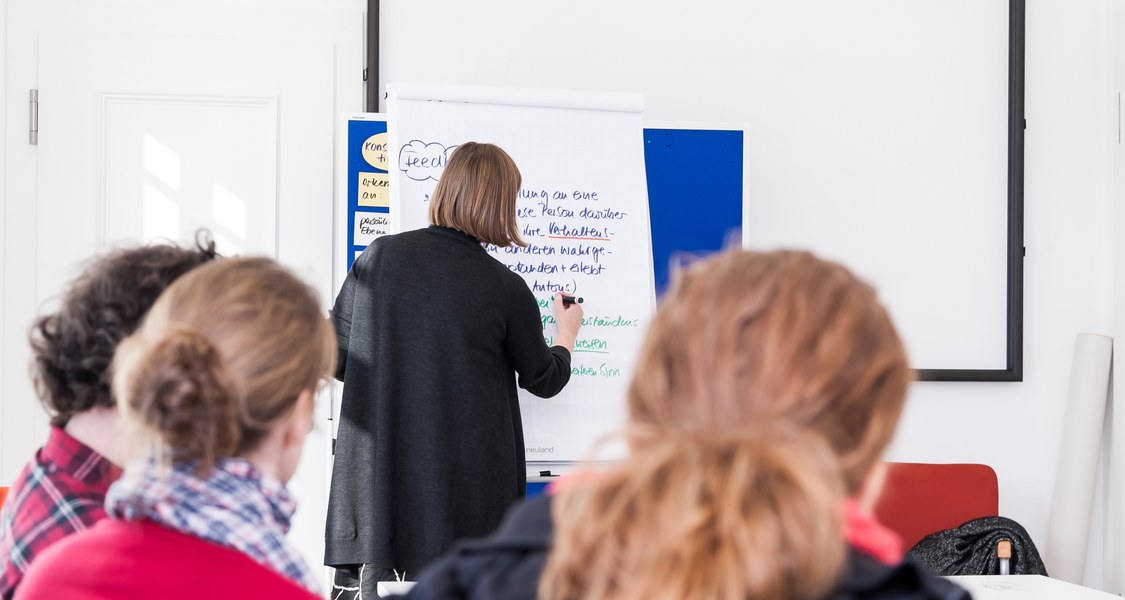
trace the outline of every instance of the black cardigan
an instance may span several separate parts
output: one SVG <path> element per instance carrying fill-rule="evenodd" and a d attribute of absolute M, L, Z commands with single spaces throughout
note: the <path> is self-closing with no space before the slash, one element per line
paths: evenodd
<path fill-rule="evenodd" d="M 497 532 L 488 538 L 463 542 L 421 574 L 420 579 L 407 596 L 408 600 L 534 600 L 548 554 L 553 533 L 550 496 L 532 499 L 513 510 Z M 885 565 L 858 550 L 850 549 L 843 578 L 825 600 L 971 600 L 970 593 L 948 581 L 934 577 L 909 560 L 897 565 Z"/>
<path fill-rule="evenodd" d="M 522 278 L 486 253 L 477 240 L 452 228 L 435 227 L 379 238 L 356 259 L 336 300 L 331 316 L 337 331 L 340 361 L 337 376 L 344 384 L 327 519 L 325 561 L 327 565 L 367 564 L 414 573 L 449 548 L 456 538 L 483 536 L 497 528 L 508 508 L 526 493 L 525 450 L 516 383 L 542 398 L 556 395 L 570 379 L 570 354 L 565 348 L 545 345 L 538 303 Z"/>

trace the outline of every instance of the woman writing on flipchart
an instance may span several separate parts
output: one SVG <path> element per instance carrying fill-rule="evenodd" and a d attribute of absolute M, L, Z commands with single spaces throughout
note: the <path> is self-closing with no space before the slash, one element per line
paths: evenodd
<path fill-rule="evenodd" d="M 570 355 L 583 315 L 579 304 L 564 305 L 560 294 L 553 299 L 558 331 L 550 348 L 544 341 L 539 305 L 523 279 L 487 253 L 482 244 L 523 246 L 516 220 L 516 201 L 522 178 L 513 160 L 498 146 L 469 142 L 455 149 L 434 192 L 429 209 L 430 228 L 378 238 L 356 259 L 331 310 L 340 348 L 337 375 L 344 385 L 327 520 L 325 564 L 336 567 L 336 587 L 374 593 L 375 581 L 407 579 L 460 538 L 486 535 L 499 524 L 507 509 L 526 493 L 525 452 L 516 384 L 541 398 L 556 395 L 570 380 Z"/>

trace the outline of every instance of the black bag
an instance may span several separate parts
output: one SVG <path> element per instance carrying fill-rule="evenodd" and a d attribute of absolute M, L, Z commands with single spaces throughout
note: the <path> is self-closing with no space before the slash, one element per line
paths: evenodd
<path fill-rule="evenodd" d="M 1002 539 L 1011 541 L 1010 574 L 1035 574 L 1047 576 L 1047 572 L 1034 543 L 1023 527 L 1011 519 L 995 516 L 970 520 L 959 527 L 931 534 L 919 541 L 906 555 L 937 575 L 943 576 L 960 575 L 1000 575 L 1000 560 L 997 555 L 997 546 Z"/>

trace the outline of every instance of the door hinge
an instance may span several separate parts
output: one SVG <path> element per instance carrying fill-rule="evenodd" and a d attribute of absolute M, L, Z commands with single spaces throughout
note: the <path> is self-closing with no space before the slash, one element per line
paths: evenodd
<path fill-rule="evenodd" d="M 368 79 L 368 70 L 369 69 L 365 68 L 363 70 L 363 74 L 362 78 L 365 83 Z"/>
<path fill-rule="evenodd" d="M 39 89 L 31 89 L 29 96 L 29 141 L 30 145 L 38 145 L 38 117 L 39 101 L 38 97 L 39 93 Z"/>

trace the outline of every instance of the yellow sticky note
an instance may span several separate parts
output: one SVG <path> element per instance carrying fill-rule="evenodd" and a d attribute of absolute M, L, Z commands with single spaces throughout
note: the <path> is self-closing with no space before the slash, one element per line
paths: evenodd
<path fill-rule="evenodd" d="M 365 140 L 361 149 L 362 155 L 365 161 L 373 167 L 384 171 L 388 170 L 387 157 L 387 149 L 388 133 L 381 133 L 372 136 Z"/>
<path fill-rule="evenodd" d="M 358 175 L 359 179 L 358 190 L 358 202 L 359 206 L 373 207 L 389 207 L 389 174 L 385 173 L 366 173 L 360 172 Z"/>

